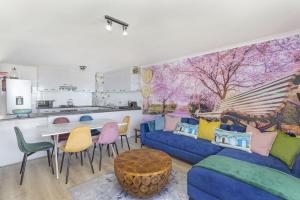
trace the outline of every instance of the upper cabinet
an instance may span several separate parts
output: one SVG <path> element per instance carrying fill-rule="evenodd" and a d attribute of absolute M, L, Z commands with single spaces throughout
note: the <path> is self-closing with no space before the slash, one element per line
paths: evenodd
<path fill-rule="evenodd" d="M 38 90 L 41 91 L 66 91 L 89 92 L 94 92 L 95 90 L 95 76 L 96 75 L 91 72 L 87 71 L 69 71 L 57 69 L 45 68 L 39 68 L 38 73 Z"/>
<path fill-rule="evenodd" d="M 105 92 L 127 92 L 136 91 L 140 90 L 140 75 L 139 71 L 140 71 L 138 67 L 129 67 L 131 68 L 127 68 L 108 72 L 104 73 L 103 78 L 104 76 L 104 83 L 103 88 Z"/>

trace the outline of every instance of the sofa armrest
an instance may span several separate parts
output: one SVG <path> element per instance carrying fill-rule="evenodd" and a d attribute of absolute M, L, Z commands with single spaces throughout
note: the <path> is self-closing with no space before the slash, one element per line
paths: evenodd
<path fill-rule="evenodd" d="M 296 158 L 293 166 L 292 171 L 293 175 L 299 178 L 300 178 L 300 153 L 299 153 Z"/>
<path fill-rule="evenodd" d="M 149 128 L 148 123 L 141 123 L 140 126 L 140 131 L 141 143 L 144 144 L 145 136 L 146 133 L 149 132 Z"/>

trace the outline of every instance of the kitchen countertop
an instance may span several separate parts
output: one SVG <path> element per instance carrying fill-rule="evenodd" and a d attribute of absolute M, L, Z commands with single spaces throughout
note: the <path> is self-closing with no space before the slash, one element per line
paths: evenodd
<path fill-rule="evenodd" d="M 95 113 L 114 112 L 124 111 L 137 110 L 141 110 L 141 107 L 133 108 L 122 108 L 114 107 L 116 108 L 110 107 L 104 107 L 98 106 L 99 108 L 99 110 L 93 110 L 81 111 L 63 112 L 45 113 L 31 113 L 29 117 L 25 117 L 19 118 L 15 115 L 1 115 L 0 113 L 0 121 L 11 120 L 16 120 L 29 119 L 46 117 L 51 116 L 60 116 L 71 115 L 82 114 Z M 75 108 L 77 107 L 72 107 Z M 89 107 L 91 107 L 90 105 Z"/>

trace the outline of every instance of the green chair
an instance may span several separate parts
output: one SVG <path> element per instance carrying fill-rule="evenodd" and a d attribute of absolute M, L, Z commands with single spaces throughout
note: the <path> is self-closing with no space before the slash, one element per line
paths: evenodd
<path fill-rule="evenodd" d="M 49 142 L 29 143 L 26 142 L 21 131 L 18 127 L 14 127 L 14 129 L 16 134 L 19 150 L 24 153 L 23 160 L 21 166 L 20 172 L 21 176 L 20 185 L 22 185 L 24 175 L 27 161 L 27 158 L 31 155 L 37 152 L 42 151 L 47 151 L 48 163 L 49 166 L 51 166 L 52 172 L 53 175 L 54 173 L 54 171 L 52 159 L 50 157 L 50 149 L 55 147 L 54 146 L 53 144 Z"/>

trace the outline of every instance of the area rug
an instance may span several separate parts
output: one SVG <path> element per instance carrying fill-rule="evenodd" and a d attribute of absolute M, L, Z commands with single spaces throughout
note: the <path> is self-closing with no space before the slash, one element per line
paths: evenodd
<path fill-rule="evenodd" d="M 77 200 L 135 200 L 139 199 L 130 195 L 123 191 L 116 178 L 113 172 L 99 177 L 95 178 L 84 183 L 73 187 L 69 189 L 70 193 L 71 193 L 72 199 Z M 149 200 L 187 200 L 188 198 L 186 188 L 187 188 L 186 177 L 186 173 L 182 173 L 172 169 L 172 173 L 169 180 L 169 184 L 159 193 L 149 198 Z"/>

